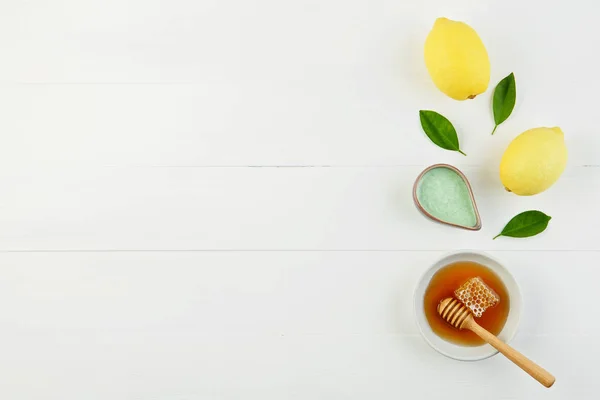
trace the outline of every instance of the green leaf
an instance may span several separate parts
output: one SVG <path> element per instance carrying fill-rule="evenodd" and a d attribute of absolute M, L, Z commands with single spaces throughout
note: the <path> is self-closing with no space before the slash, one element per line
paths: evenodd
<path fill-rule="evenodd" d="M 466 156 L 467 155 L 460 150 L 457 134 L 455 128 L 449 120 L 437 112 L 428 110 L 420 110 L 419 112 L 421 124 L 424 131 L 433 143 L 442 148 L 447 150 L 456 151 Z"/>
<path fill-rule="evenodd" d="M 551 217 L 540 211 L 530 210 L 521 213 L 512 218 L 504 228 L 501 233 L 497 235 L 494 239 L 500 236 L 505 236 L 519 238 L 529 237 L 537 235 L 545 230 L 551 218 Z"/>
<path fill-rule="evenodd" d="M 493 99 L 493 110 L 495 125 L 492 135 L 493 135 L 497 127 L 509 117 L 513 111 L 516 99 L 516 86 L 514 73 L 512 73 L 499 82 L 495 89 Z"/>

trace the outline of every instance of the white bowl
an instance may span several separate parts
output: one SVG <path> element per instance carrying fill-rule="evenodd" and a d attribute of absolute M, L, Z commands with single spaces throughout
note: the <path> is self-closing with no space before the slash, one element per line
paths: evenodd
<path fill-rule="evenodd" d="M 416 321 L 422 335 L 429 345 L 441 354 L 454 359 L 464 361 L 475 361 L 489 358 L 499 352 L 488 344 L 471 347 L 458 345 L 442 339 L 433 332 L 426 318 L 424 310 L 424 297 L 426 289 L 431 279 L 436 272 L 449 264 L 461 261 L 471 261 L 488 267 L 498 275 L 506 287 L 510 298 L 510 307 L 508 316 L 504 327 L 498 336 L 503 341 L 508 343 L 515 335 L 518 327 L 522 306 L 522 300 L 519 288 L 514 278 L 504 266 L 494 259 L 483 253 L 472 251 L 464 251 L 450 254 L 442 258 L 427 270 L 418 283 L 414 296 L 414 306 Z"/>

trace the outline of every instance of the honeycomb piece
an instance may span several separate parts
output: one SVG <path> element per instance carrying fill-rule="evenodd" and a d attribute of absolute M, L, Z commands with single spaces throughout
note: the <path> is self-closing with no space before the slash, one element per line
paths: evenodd
<path fill-rule="evenodd" d="M 486 285 L 480 277 L 475 277 L 470 279 L 463 284 L 454 292 L 457 299 L 470 309 L 475 317 L 481 317 L 486 310 L 487 309 L 496 305 L 500 302 L 500 298 L 493 289 Z"/>

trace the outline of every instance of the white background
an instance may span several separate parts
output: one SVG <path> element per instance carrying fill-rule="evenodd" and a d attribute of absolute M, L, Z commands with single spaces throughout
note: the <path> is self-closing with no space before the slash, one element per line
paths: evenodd
<path fill-rule="evenodd" d="M 600 137 L 597 126 L 600 86 L 598 1 L 590 1 L 210 0 L 29 0 L 3 0 L 0 9 L 0 398 L 9 400 L 368 399 L 597 399 L 600 327 L 597 310 L 600 244 Z M 506 264 L 522 287 L 524 316 L 514 345 L 557 376 L 556 386 L 547 391 L 500 356 L 477 363 L 458 363 L 433 352 L 420 337 L 412 316 L 412 292 L 421 273 L 445 252 L 465 248 L 487 251 Z M 518 99 L 514 113 L 492 138 L 491 89 L 469 102 L 455 102 L 435 89 L 423 64 L 422 47 L 427 33 L 438 15 L 468 21 L 485 41 L 492 63 L 492 87 L 511 71 L 516 74 Z M 519 133 L 531 127 L 558 125 L 564 130 L 570 156 L 568 168 L 555 186 L 541 195 L 523 199 L 504 191 L 498 177 L 498 162 L 507 144 Z M 433 224 L 418 213 L 411 200 L 412 181 L 424 167 L 446 161 L 462 169 L 472 182 L 484 224 L 480 232 L 470 232 Z M 467 157 L 437 148 L 421 133 L 418 109 L 435 109 L 452 119 Z M 540 209 L 553 217 L 548 230 L 534 239 L 491 239 L 514 214 L 529 209 Z"/>

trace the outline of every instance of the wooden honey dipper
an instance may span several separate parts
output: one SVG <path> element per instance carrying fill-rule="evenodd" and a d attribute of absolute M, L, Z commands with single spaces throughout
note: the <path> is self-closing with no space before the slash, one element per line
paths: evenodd
<path fill-rule="evenodd" d="M 474 319 L 469 309 L 459 301 L 453 298 L 446 298 L 439 303 L 437 310 L 442 318 L 456 328 L 461 329 L 467 329 L 473 332 L 486 342 L 492 346 L 514 363 L 547 388 L 551 387 L 555 381 L 555 377 L 547 371 L 527 358 L 516 350 L 479 325 Z"/>

